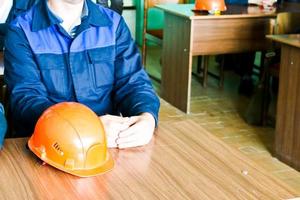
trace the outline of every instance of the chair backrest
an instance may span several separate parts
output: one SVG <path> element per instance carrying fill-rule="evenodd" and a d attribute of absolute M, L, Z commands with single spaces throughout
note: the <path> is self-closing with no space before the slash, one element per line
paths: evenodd
<path fill-rule="evenodd" d="M 3 51 L 0 51 L 0 102 L 4 104 L 4 108 L 6 104 L 5 99 L 6 101 L 6 86 L 4 80 L 4 73 L 3 75 L 4 67 L 4 63 L 3 59 L 4 61 Z"/>
<path fill-rule="evenodd" d="M 162 30 L 164 25 L 163 24 L 163 11 L 158 9 L 156 9 L 159 12 L 155 12 L 156 16 L 155 17 L 155 23 L 149 23 L 148 21 L 151 15 L 151 18 L 155 16 L 150 14 L 150 9 L 148 14 L 148 9 L 149 9 L 153 8 L 152 11 L 155 10 L 154 5 L 171 3 L 176 4 L 182 4 L 187 2 L 189 0 L 145 0 L 144 3 L 144 8 L 143 29 L 143 35 L 142 54 L 143 58 L 142 62 L 145 67 L 146 63 L 146 40 L 151 40 L 157 44 L 161 45 L 162 42 L 163 32 Z"/>
<path fill-rule="evenodd" d="M 295 33 L 295 31 L 300 29 L 300 13 L 279 13 L 277 17 L 277 20 L 274 32 L 276 34 L 288 34 Z"/>
<path fill-rule="evenodd" d="M 155 5 L 162 4 L 172 3 L 177 4 L 182 4 L 187 2 L 187 0 L 145 0 L 144 3 L 144 27 L 148 28 L 147 24 L 148 18 L 148 9 L 153 8 Z M 163 12 L 162 10 L 161 12 Z"/>
<path fill-rule="evenodd" d="M 159 30 L 157 29 L 162 29 L 163 19 L 163 11 L 159 10 L 155 15 L 157 21 L 154 23 L 154 27 L 149 27 L 148 22 L 150 15 L 148 17 L 148 10 L 156 6 L 154 5 L 163 4 L 171 3 L 178 4 L 183 4 L 188 2 L 190 0 L 145 0 L 144 3 L 144 10 L 143 27 L 143 34 L 145 34 L 148 29 L 154 29 Z M 151 15 L 151 18 L 155 16 Z"/>
<path fill-rule="evenodd" d="M 15 131 L 13 126 L 12 117 L 10 112 L 9 99 L 9 92 L 7 88 L 7 86 L 4 81 L 4 76 L 2 72 L 3 69 L 1 69 L 0 78 L 0 101 L 3 105 L 5 112 L 6 119 L 8 124 L 7 132 L 5 137 L 8 138 L 12 137 L 16 137 Z M 4 58 L 3 51 L 0 51 L 0 68 L 4 67 L 4 63 L 3 60 Z"/>

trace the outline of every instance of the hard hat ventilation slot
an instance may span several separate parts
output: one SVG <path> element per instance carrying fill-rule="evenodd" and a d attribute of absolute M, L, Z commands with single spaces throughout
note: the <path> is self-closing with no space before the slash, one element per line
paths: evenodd
<path fill-rule="evenodd" d="M 56 142 L 52 145 L 55 150 L 61 155 L 63 155 L 64 154 L 62 150 L 57 142 Z"/>

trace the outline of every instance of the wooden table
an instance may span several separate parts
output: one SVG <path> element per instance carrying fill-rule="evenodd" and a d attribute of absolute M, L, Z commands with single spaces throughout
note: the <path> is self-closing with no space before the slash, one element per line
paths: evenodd
<path fill-rule="evenodd" d="M 280 43 L 281 43 L 281 58 L 279 80 L 279 89 L 277 107 L 276 124 L 275 147 L 275 153 L 278 158 L 288 164 L 299 170 L 300 170 L 300 100 L 300 34 L 298 35 L 280 35 L 266 36 L 269 38 Z"/>
<path fill-rule="evenodd" d="M 221 15 L 209 15 L 197 12 L 192 12 L 194 4 L 166 4 L 156 6 L 165 11 L 165 20 L 163 45 L 162 54 L 162 82 L 161 86 L 162 90 L 162 97 L 174 106 L 189 114 L 190 107 L 192 58 L 199 55 L 210 55 L 245 52 L 251 51 L 266 50 L 270 45 L 270 41 L 265 40 L 265 35 L 272 33 L 272 28 L 271 21 L 275 19 L 277 14 L 275 13 L 263 11 L 256 6 L 247 6 L 227 5 L 228 10 Z"/>
<path fill-rule="evenodd" d="M 5 140 L 5 147 L 0 153 L 0 199 L 70 199 L 74 200 L 91 199 L 216 199 L 287 199 L 295 197 L 295 192 L 243 155 L 237 150 L 230 147 L 192 121 L 187 121 L 167 122 L 161 123 L 151 143 L 143 147 L 124 150 L 111 149 L 110 151 L 115 161 L 115 166 L 113 170 L 105 174 L 89 178 L 79 178 L 57 170 L 48 165 L 43 165 L 25 146 L 27 138 Z"/>

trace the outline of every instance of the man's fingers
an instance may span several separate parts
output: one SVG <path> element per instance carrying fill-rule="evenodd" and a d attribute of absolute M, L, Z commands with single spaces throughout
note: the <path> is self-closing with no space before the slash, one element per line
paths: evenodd
<path fill-rule="evenodd" d="M 128 117 L 130 118 L 124 118 L 119 116 L 107 115 L 100 117 L 105 127 L 107 138 L 107 143 L 108 147 L 113 148 L 117 147 L 123 149 L 123 148 L 136 147 L 144 145 L 148 143 L 152 139 L 155 124 L 153 116 L 149 114 L 145 113 L 138 116 Z"/>
<path fill-rule="evenodd" d="M 123 131 L 127 129 L 128 129 L 129 125 L 128 124 L 118 123 L 114 123 L 112 127 L 110 128 L 118 132 Z"/>
<path fill-rule="evenodd" d="M 139 133 L 142 134 L 138 131 L 139 127 L 138 127 L 139 125 L 137 124 L 135 124 L 129 127 L 129 128 L 125 130 L 120 132 L 118 136 L 119 136 L 120 139 L 128 137 L 130 137 L 135 134 Z"/>
<path fill-rule="evenodd" d="M 108 148 L 117 148 L 118 146 L 115 141 L 107 141 L 107 144 Z"/>
<path fill-rule="evenodd" d="M 104 120 L 108 121 L 112 121 L 116 122 L 123 123 L 127 122 L 129 119 L 128 117 L 123 117 L 114 115 L 110 115 L 108 114 L 106 115 L 100 116 L 101 120 L 106 121 Z"/>
<path fill-rule="evenodd" d="M 132 134 L 130 138 L 130 135 L 129 137 L 125 137 L 121 138 L 120 137 L 116 139 L 116 143 L 119 145 L 125 143 L 130 143 L 140 139 L 138 137 L 137 135 L 136 138 L 134 134 Z"/>
<path fill-rule="evenodd" d="M 123 149 L 124 148 L 135 147 L 142 146 L 148 144 L 151 140 L 151 138 L 126 138 L 127 141 L 124 140 L 121 142 L 117 140 L 117 148 Z"/>
<path fill-rule="evenodd" d="M 127 123 L 130 123 L 128 124 L 132 125 L 139 121 L 139 117 L 135 116 L 131 117 L 129 117 Z"/>
<path fill-rule="evenodd" d="M 121 149 L 132 147 L 136 147 L 144 145 L 145 144 L 140 144 L 139 141 L 134 141 L 126 143 L 118 144 L 118 148 Z"/>
<path fill-rule="evenodd" d="M 116 142 L 119 148 L 125 147 L 129 147 L 140 146 L 146 144 L 151 140 L 152 136 L 153 135 L 148 135 L 142 134 L 144 133 L 140 131 L 136 131 L 139 129 L 132 126 L 133 127 L 131 127 L 125 131 L 120 133 L 118 139 L 117 137 Z M 132 145 L 134 146 L 129 146 Z M 121 136 L 122 134 L 122 138 Z"/>

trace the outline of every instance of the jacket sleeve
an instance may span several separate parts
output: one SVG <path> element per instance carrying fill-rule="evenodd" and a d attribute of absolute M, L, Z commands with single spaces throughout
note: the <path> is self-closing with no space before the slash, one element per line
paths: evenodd
<path fill-rule="evenodd" d="M 16 120 L 29 130 L 33 131 L 36 121 L 45 109 L 54 104 L 47 97 L 47 91 L 41 80 L 39 69 L 35 63 L 33 53 L 26 38 L 24 33 L 21 28 L 10 25 L 7 34 L 5 42 L 4 62 L 5 66 L 5 80 L 9 90 L 10 96 L 10 103 L 13 119 Z"/>
<path fill-rule="evenodd" d="M 148 76 L 142 66 L 140 53 L 134 41 L 131 36 L 128 28 L 122 17 L 117 30 L 116 37 L 116 48 L 115 71 L 115 78 L 116 80 L 114 90 L 116 106 L 121 113 L 125 116 L 131 116 L 140 114 L 144 112 L 148 112 L 152 114 L 155 119 L 157 125 L 158 119 L 158 114 L 160 103 L 158 98 L 152 86 Z"/>

